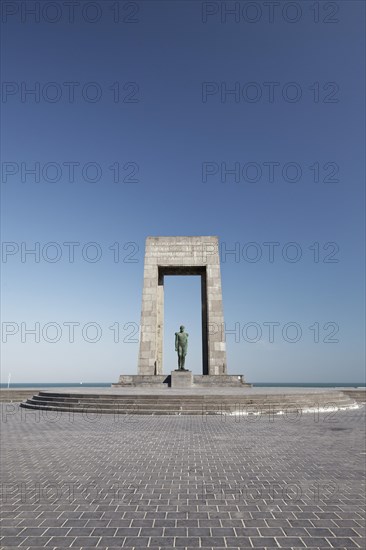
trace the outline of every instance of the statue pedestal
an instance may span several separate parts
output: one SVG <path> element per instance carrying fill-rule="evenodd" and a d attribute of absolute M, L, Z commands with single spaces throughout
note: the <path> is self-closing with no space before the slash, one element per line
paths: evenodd
<path fill-rule="evenodd" d="M 171 388 L 175 389 L 176 388 L 191 388 L 193 385 L 193 375 L 191 371 L 175 370 L 171 372 Z"/>

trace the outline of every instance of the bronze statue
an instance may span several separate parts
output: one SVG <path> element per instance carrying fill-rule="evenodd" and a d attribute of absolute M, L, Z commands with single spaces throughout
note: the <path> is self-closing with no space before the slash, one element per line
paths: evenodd
<path fill-rule="evenodd" d="M 180 332 L 175 332 L 175 350 L 178 354 L 178 370 L 184 370 L 182 371 L 188 370 L 184 368 L 185 362 L 185 357 L 187 353 L 188 343 L 188 333 L 184 332 L 185 327 L 180 325 Z"/>

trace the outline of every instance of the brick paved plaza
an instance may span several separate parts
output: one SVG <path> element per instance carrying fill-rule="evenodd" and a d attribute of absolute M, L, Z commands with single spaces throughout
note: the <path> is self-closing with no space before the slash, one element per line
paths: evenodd
<path fill-rule="evenodd" d="M 238 417 L 85 415 L 20 409 L 17 405 L 3 405 L 2 426 L 2 525 L 0 545 L 4 548 L 120 548 L 236 548 L 364 548 L 364 481 L 365 477 L 364 408 L 340 412 L 269 417 Z"/>

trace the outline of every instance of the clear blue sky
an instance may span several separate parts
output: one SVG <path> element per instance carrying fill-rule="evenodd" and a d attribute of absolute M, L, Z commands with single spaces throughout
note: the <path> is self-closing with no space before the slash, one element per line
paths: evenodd
<path fill-rule="evenodd" d="M 121 373 L 136 373 L 138 346 L 135 330 L 140 318 L 145 238 L 150 235 L 218 235 L 222 244 L 221 264 L 226 327 L 240 332 L 227 337 L 228 373 L 245 375 L 250 382 L 359 381 L 364 379 L 364 70 L 364 2 L 358 1 L 281 3 L 270 13 L 264 2 L 237 2 L 240 10 L 232 16 L 227 11 L 235 2 L 95 2 L 97 10 L 81 0 L 72 17 L 62 2 L 35 15 L 20 10 L 23 3 L 30 9 L 34 2 L 9 2 L 3 15 L 2 100 L 3 135 L 2 146 L 3 332 L 2 381 L 23 382 L 114 382 Z M 190 333 L 189 368 L 201 373 L 199 282 L 197 278 L 169 277 L 166 282 L 165 371 L 175 368 L 174 333 L 182 322 Z M 39 322 L 39 342 L 24 330 L 32 328 Z M 76 323 L 74 341 L 69 343 L 69 326 L 64 323 Z M 40 248 L 39 262 L 24 249 Z M 111 7 L 120 5 L 119 23 Z M 225 255 L 225 249 L 236 249 L 237 255 Z M 75 243 L 73 263 L 70 259 L 71 243 Z M 267 323 L 275 323 L 273 339 Z M 99 341 L 92 343 L 97 330 L 101 330 Z M 100 261 L 91 261 L 98 252 Z"/>

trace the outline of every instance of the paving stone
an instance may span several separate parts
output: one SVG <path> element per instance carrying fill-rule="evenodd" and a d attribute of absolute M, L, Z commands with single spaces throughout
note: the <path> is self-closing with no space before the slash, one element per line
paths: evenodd
<path fill-rule="evenodd" d="M 46 546 L 49 547 L 55 547 L 53 548 L 60 547 L 64 548 L 72 546 L 70 545 L 75 541 L 75 537 L 71 537 L 65 536 L 67 537 L 52 537 L 48 542 Z"/>
<path fill-rule="evenodd" d="M 283 530 L 284 529 L 272 527 L 264 528 L 260 527 L 262 528 L 259 528 L 259 532 L 260 536 L 265 537 L 271 537 L 276 536 L 274 537 L 283 536 L 285 534 Z"/>
<path fill-rule="evenodd" d="M 50 539 L 50 537 L 45 536 L 43 537 L 31 536 L 26 538 L 22 544 L 22 546 L 32 547 L 37 546 L 45 546 Z"/>
<path fill-rule="evenodd" d="M 101 519 L 105 514 L 104 512 L 100 511 L 99 512 L 93 511 L 85 511 L 84 513 L 83 511 L 80 517 L 84 519 L 84 518 L 89 519 Z"/>
<path fill-rule="evenodd" d="M 210 528 L 205 528 L 201 527 L 195 528 L 197 527 L 191 527 L 193 528 L 188 527 L 188 536 L 191 537 L 196 537 L 194 536 L 202 537 L 206 537 L 211 535 L 211 531 Z M 212 534 L 214 534 L 213 531 Z M 175 535 L 178 536 L 180 535 Z"/>
<path fill-rule="evenodd" d="M 64 536 L 68 535 L 73 536 L 74 534 L 74 529 L 58 527 L 50 527 L 45 531 L 44 535 L 52 537 L 57 536 Z"/>
<path fill-rule="evenodd" d="M 333 532 L 336 537 L 348 537 L 352 538 L 356 536 L 357 536 L 357 534 L 356 530 L 349 528 L 331 528 L 332 534 Z"/>
<path fill-rule="evenodd" d="M 229 546 L 235 546 L 236 544 L 240 546 L 241 547 L 249 547 L 251 546 L 249 537 L 243 537 L 237 536 L 239 537 L 225 537 L 226 543 Z"/>
<path fill-rule="evenodd" d="M 101 547 L 112 548 L 120 548 L 122 545 L 125 539 L 125 537 L 113 537 L 105 536 L 100 539 L 100 540 L 97 546 L 97 548 Z"/>
<path fill-rule="evenodd" d="M 125 541 L 124 546 L 141 547 L 147 547 L 149 541 L 149 537 L 126 537 Z M 173 539 L 168 539 L 171 540 L 171 544 L 173 544 Z"/>
<path fill-rule="evenodd" d="M 61 512 L 57 513 L 59 514 L 59 519 L 64 518 L 68 520 L 74 519 L 76 520 L 82 517 L 82 512 L 76 511 L 75 512 L 69 511 L 62 511 L 62 514 Z"/>
<path fill-rule="evenodd" d="M 30 536 L 41 536 L 44 532 L 45 534 L 46 529 L 45 527 L 39 528 L 28 527 L 24 529 L 23 529 L 21 533 L 23 537 Z"/>
<path fill-rule="evenodd" d="M 186 548 L 184 547 L 193 548 L 198 548 L 200 545 L 200 541 L 199 537 L 178 537 L 176 538 L 175 539 L 175 544 L 174 542 L 175 547 L 181 547 Z"/>
<path fill-rule="evenodd" d="M 140 532 L 140 528 L 124 527 L 122 528 L 117 529 L 116 533 L 115 531 L 115 536 L 121 537 L 132 536 L 138 536 L 139 532 Z"/>
<path fill-rule="evenodd" d="M 295 527 L 284 527 L 283 530 L 285 534 L 286 535 L 290 537 L 298 536 L 300 537 L 304 536 L 308 536 L 308 532 L 305 528 Z"/>
<path fill-rule="evenodd" d="M 333 548 L 347 548 L 345 549 L 354 548 L 365 548 L 365 541 L 360 540 L 362 539 L 357 539 L 357 545 L 352 539 L 348 538 L 341 538 L 335 537 L 337 538 L 329 539 L 329 542 Z"/>
<path fill-rule="evenodd" d="M 235 532 L 233 528 L 224 527 L 222 528 L 212 528 L 211 531 L 213 536 L 222 537 L 230 537 L 235 536 Z"/>
<path fill-rule="evenodd" d="M 85 547 L 93 547 L 97 546 L 98 542 L 100 541 L 100 537 L 96 537 L 90 536 L 88 537 L 76 537 L 73 543 L 72 542 L 72 547 L 76 546 Z"/>
<path fill-rule="evenodd" d="M 99 537 L 108 536 L 114 536 L 117 530 L 116 528 L 101 527 L 97 527 L 97 528 L 92 529 L 92 533 L 88 533 L 92 536 L 101 536 Z"/>
<path fill-rule="evenodd" d="M 235 530 L 236 536 L 241 537 L 259 536 L 259 529 L 251 528 L 243 528 L 235 527 Z"/>
<path fill-rule="evenodd" d="M 204 547 L 213 547 L 222 546 L 222 547 L 226 546 L 225 541 L 223 537 L 201 537 L 201 546 Z"/>
<path fill-rule="evenodd" d="M 305 546 L 309 547 L 310 546 L 314 547 L 313 546 L 321 548 L 327 548 L 332 547 L 330 543 L 327 539 L 318 537 L 302 537 L 301 539 L 305 545 Z"/>
<path fill-rule="evenodd" d="M 2 524 L 0 527 L 0 535 L 3 536 L 15 536 L 19 535 L 23 530 L 24 532 L 24 528 L 20 527 L 4 527 Z"/>
<path fill-rule="evenodd" d="M 278 547 L 278 545 L 275 538 L 269 537 L 250 537 L 250 541 L 253 547 L 258 548 L 271 548 Z"/>
<path fill-rule="evenodd" d="M 19 546 L 26 539 L 25 537 L 15 536 L 5 536 L 0 539 L 1 547 L 7 547 L 5 546 L 14 547 Z"/>
<path fill-rule="evenodd" d="M 297 547 L 297 548 L 301 547 L 305 547 L 305 545 L 300 538 L 296 537 L 276 537 L 276 541 L 280 547 L 289 548 Z"/>
<path fill-rule="evenodd" d="M 83 527 L 75 527 L 68 530 L 67 536 L 88 536 L 92 534 L 93 530 L 93 528 Z"/>
<path fill-rule="evenodd" d="M 142 527 L 140 531 L 140 536 L 163 536 L 164 532 L 164 528 L 162 527 Z"/>
<path fill-rule="evenodd" d="M 332 530 L 324 528 L 306 528 L 307 533 L 313 537 L 332 537 L 334 536 L 333 531 L 333 527 Z M 351 533 L 354 534 L 354 532 Z"/>

